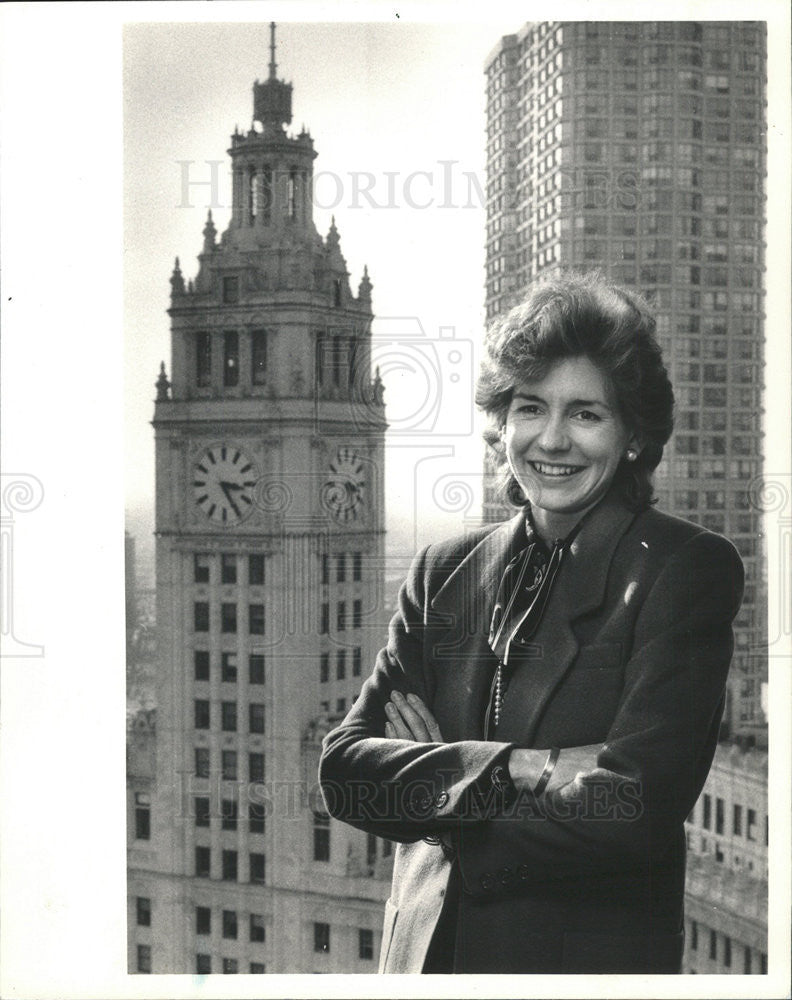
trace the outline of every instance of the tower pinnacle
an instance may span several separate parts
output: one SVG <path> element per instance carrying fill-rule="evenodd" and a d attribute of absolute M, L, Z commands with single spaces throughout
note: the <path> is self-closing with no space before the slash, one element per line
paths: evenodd
<path fill-rule="evenodd" d="M 277 133 L 282 131 L 284 125 L 288 125 L 291 121 L 292 86 L 284 81 L 277 78 L 277 65 L 275 59 L 275 22 L 270 22 L 270 52 L 269 77 L 262 83 L 256 80 L 253 87 L 254 101 L 254 121 L 260 122 L 266 132 Z"/>
<path fill-rule="evenodd" d="M 275 80 L 276 78 L 277 65 L 275 59 L 275 51 L 276 47 L 275 40 L 275 34 L 276 26 L 275 22 L 270 22 L 270 53 L 269 76 L 269 80 Z"/>

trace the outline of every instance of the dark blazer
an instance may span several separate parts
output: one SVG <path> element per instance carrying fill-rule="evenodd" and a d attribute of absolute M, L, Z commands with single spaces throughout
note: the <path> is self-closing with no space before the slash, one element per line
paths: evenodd
<path fill-rule="evenodd" d="M 524 544 L 524 515 L 423 550 L 414 561 L 390 626 L 389 640 L 348 716 L 324 741 L 319 780 L 332 816 L 398 842 L 391 897 L 386 906 L 380 970 L 399 973 L 430 971 L 442 936 L 454 972 L 676 972 L 681 960 L 685 858 L 684 821 L 696 801 L 711 765 L 724 703 L 725 684 L 733 647 L 731 624 L 743 596 L 743 565 L 727 539 L 654 509 L 631 513 L 613 490 L 588 514 L 562 563 L 541 623 L 514 670 L 495 740 L 484 739 L 484 717 L 496 661 L 487 643 L 489 620 L 501 575 L 510 557 Z M 597 764 L 571 780 L 557 777 L 542 796 L 514 795 L 506 776 L 512 748 L 579 747 L 598 744 Z M 417 693 L 432 710 L 446 742 L 423 744 L 384 738 L 384 707 L 393 689 Z M 556 774 L 564 772 L 562 752 Z"/>

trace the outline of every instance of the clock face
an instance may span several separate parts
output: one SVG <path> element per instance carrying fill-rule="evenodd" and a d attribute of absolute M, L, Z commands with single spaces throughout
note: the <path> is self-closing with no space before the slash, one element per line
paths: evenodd
<path fill-rule="evenodd" d="M 241 522 L 252 510 L 258 474 L 253 461 L 237 446 L 223 443 L 210 447 L 203 453 L 194 467 L 192 482 L 195 502 L 209 520 L 220 525 L 231 525 Z"/>
<path fill-rule="evenodd" d="M 364 461 L 351 446 L 342 446 L 331 461 L 329 467 L 329 476 L 322 489 L 323 503 L 333 517 L 340 523 L 347 523 L 357 519 L 363 508 L 366 483 Z"/>

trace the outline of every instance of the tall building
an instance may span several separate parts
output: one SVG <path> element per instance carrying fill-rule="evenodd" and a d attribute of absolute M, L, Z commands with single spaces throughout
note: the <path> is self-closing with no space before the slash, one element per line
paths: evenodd
<path fill-rule="evenodd" d="M 140 750 L 130 755 L 129 960 L 132 972 L 362 972 L 375 970 L 383 902 L 390 888 L 390 844 L 329 821 L 315 778 L 320 738 L 351 704 L 380 643 L 384 527 L 382 478 L 385 424 L 381 382 L 370 375 L 371 284 L 365 271 L 354 296 L 334 221 L 325 240 L 315 230 L 311 199 L 314 145 L 309 133 L 290 134 L 292 86 L 277 77 L 273 24 L 269 76 L 254 85 L 251 129 L 231 136 L 233 207 L 229 225 L 219 240 L 210 212 L 194 278 L 186 279 L 177 260 L 171 279 L 171 379 L 162 364 L 155 403 L 158 673 L 156 715 L 138 721 L 136 746 L 156 735 L 156 765 Z"/>
<path fill-rule="evenodd" d="M 658 319 L 658 335 L 676 392 L 676 429 L 655 479 L 661 507 L 732 538 L 748 571 L 745 598 L 736 626 L 737 642 L 723 732 L 751 733 L 761 742 L 765 731 L 760 701 L 766 674 L 766 584 L 763 567 L 761 516 L 752 494 L 762 470 L 763 305 L 765 182 L 766 37 L 760 22 L 631 22 L 621 23 L 573 22 L 528 23 L 516 34 L 504 36 L 487 58 L 487 161 L 486 312 L 489 321 L 508 310 L 534 277 L 560 267 L 599 268 L 621 284 L 636 287 L 652 301 Z M 501 520 L 506 514 L 491 477 L 485 477 L 484 520 Z"/>

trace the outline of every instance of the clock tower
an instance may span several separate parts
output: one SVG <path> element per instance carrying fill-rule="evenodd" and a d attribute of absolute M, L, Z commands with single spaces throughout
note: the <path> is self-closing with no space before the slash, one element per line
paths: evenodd
<path fill-rule="evenodd" d="M 389 884 L 390 845 L 329 821 L 315 783 L 320 738 L 351 705 L 383 639 L 384 413 L 381 382 L 370 372 L 371 286 L 366 269 L 353 295 L 334 219 L 325 239 L 315 229 L 311 204 L 314 146 L 309 132 L 290 133 L 292 86 L 277 77 L 273 24 L 269 76 L 253 85 L 253 120 L 249 131 L 231 135 L 232 216 L 220 238 L 209 212 L 196 273 L 188 280 L 177 259 L 170 279 L 171 359 L 160 371 L 155 405 L 157 618 L 159 642 L 155 780 L 151 796 L 150 845 L 133 842 L 130 854 L 130 895 L 150 899 L 151 965 L 153 972 L 375 972 L 383 903 Z"/>

